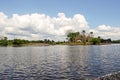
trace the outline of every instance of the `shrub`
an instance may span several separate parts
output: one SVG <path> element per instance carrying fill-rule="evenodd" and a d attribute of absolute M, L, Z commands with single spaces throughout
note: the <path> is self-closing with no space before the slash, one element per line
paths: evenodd
<path fill-rule="evenodd" d="M 8 41 L 6 40 L 0 40 L 0 46 L 7 46 L 8 45 Z"/>
<path fill-rule="evenodd" d="M 98 38 L 92 38 L 91 41 L 93 45 L 100 44 L 100 39 Z"/>

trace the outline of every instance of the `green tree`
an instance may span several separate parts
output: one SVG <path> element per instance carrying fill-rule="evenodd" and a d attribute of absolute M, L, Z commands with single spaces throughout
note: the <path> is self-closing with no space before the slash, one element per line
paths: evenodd
<path fill-rule="evenodd" d="M 93 45 L 100 44 L 100 39 L 98 38 L 92 38 L 91 41 Z"/>
<path fill-rule="evenodd" d="M 8 41 L 6 40 L 0 40 L 0 46 L 7 46 L 8 45 Z"/>
<path fill-rule="evenodd" d="M 27 40 L 15 39 L 14 39 L 12 43 L 12 44 L 16 46 L 20 46 L 22 44 L 29 43 L 29 41 Z"/>
<path fill-rule="evenodd" d="M 73 33 L 68 33 L 67 38 L 70 42 L 76 42 L 77 41 L 77 37 L 81 34 L 78 32 L 71 32 Z"/>
<path fill-rule="evenodd" d="M 7 46 L 8 44 L 7 37 L 5 37 L 1 40 L 0 41 L 0 46 Z"/>
<path fill-rule="evenodd" d="M 4 36 L 4 40 L 7 40 L 9 38 L 5 37 Z"/>

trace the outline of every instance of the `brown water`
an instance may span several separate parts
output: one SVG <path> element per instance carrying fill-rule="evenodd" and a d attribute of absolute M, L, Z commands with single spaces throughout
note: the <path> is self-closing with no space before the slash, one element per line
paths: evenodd
<path fill-rule="evenodd" d="M 120 71 L 120 45 L 118 44 L 114 45 L 100 45 L 80 46 L 71 46 L 61 45 L 63 46 L 58 45 L 52 46 L 26 47 L 0 47 L 0 80 L 43 80 L 92 80 L 97 77 L 113 72 Z"/>

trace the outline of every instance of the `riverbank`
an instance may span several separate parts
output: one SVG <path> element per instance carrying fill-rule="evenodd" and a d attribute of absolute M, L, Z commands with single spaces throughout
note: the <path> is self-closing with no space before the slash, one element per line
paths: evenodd
<path fill-rule="evenodd" d="M 105 75 L 105 76 L 100 77 L 94 80 L 120 80 L 120 71 L 118 72 L 117 72 Z"/>
<path fill-rule="evenodd" d="M 51 44 L 43 43 L 29 43 L 25 44 L 22 44 L 22 46 L 49 46 Z"/>
<path fill-rule="evenodd" d="M 90 44 L 86 43 L 88 44 L 78 43 L 58 43 L 60 44 L 54 43 L 55 44 L 51 43 L 52 44 L 44 43 L 27 43 L 23 44 L 19 44 L 9 45 L 8 46 L 20 47 L 18 46 L 44 46 L 57 45 L 71 45 L 69 46 L 81 45 L 81 46 L 84 45 L 94 45 L 92 44 L 88 43 Z M 98 45 L 108 45 L 112 43 L 102 43 L 100 44 L 95 44 Z"/>
<path fill-rule="evenodd" d="M 22 44 L 16 45 L 18 44 L 12 45 L 7 45 L 9 46 L 18 47 L 22 47 L 27 46 L 25 47 L 30 46 L 49 46 L 51 44 L 43 43 L 24 43 L 26 44 Z"/>
<path fill-rule="evenodd" d="M 78 45 L 104 45 L 113 44 L 111 43 L 98 43 L 94 44 L 91 42 L 85 42 L 87 43 L 79 42 L 67 42 L 63 41 L 61 42 L 57 41 L 59 42 L 51 41 L 45 41 L 47 42 L 43 41 L 45 42 L 41 41 L 34 41 L 22 40 L 16 39 L 14 40 L 10 40 L 6 41 L 6 40 L 1 41 L 0 47 L 1 46 L 13 46 L 17 47 L 22 46 L 43 46 L 56 45 L 73 45 L 71 46 Z"/>
<path fill-rule="evenodd" d="M 112 44 L 112 42 L 97 42 L 99 43 L 92 41 L 94 42 L 90 41 L 92 42 L 75 42 L 63 41 L 59 41 L 55 42 L 54 40 L 49 40 L 45 39 L 43 42 L 43 40 L 33 41 L 35 40 L 32 41 L 19 39 L 15 39 L 13 40 L 0 40 L 0 46 L 42 46 L 55 45 L 105 45 Z"/>

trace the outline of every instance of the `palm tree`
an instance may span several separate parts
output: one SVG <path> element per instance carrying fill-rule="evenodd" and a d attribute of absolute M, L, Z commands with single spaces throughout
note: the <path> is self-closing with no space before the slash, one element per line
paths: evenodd
<path fill-rule="evenodd" d="M 99 39 L 102 39 L 100 38 L 102 37 L 98 36 Z"/>
<path fill-rule="evenodd" d="M 93 31 L 92 33 L 91 31 L 87 37 L 87 42 L 90 42 L 92 40 L 93 36 Z"/>
<path fill-rule="evenodd" d="M 83 38 L 82 40 L 85 46 L 86 43 L 86 34 L 85 36 L 86 31 L 84 29 L 82 32 L 83 36 L 82 34 Z"/>
<path fill-rule="evenodd" d="M 93 37 L 93 32 L 90 32 L 90 37 Z"/>
<path fill-rule="evenodd" d="M 7 40 L 9 38 L 5 37 L 4 36 L 4 40 Z"/>
<path fill-rule="evenodd" d="M 79 38 L 80 34 L 79 32 L 78 32 L 74 33 L 76 34 L 75 37 L 75 41 L 76 43 Z"/>
<path fill-rule="evenodd" d="M 83 29 L 82 34 L 85 35 L 86 31 L 84 30 Z"/>

